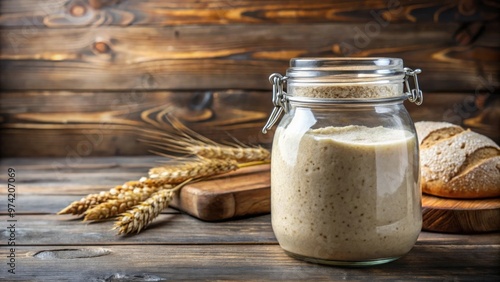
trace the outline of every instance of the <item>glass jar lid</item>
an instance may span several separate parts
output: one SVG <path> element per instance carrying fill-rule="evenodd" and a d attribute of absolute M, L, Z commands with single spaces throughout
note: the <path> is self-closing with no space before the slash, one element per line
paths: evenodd
<path fill-rule="evenodd" d="M 287 82 L 316 83 L 357 83 L 362 82 L 366 83 L 392 80 L 398 80 L 398 82 L 402 82 L 405 76 L 405 72 L 402 59 L 396 58 L 294 58 L 290 60 L 290 66 L 286 72 L 286 77 L 290 80 Z"/>
<path fill-rule="evenodd" d="M 290 60 L 290 66 L 287 70 L 285 77 L 276 72 L 268 78 L 273 86 L 273 99 L 274 108 L 262 132 L 265 133 L 274 125 L 283 111 L 288 113 L 290 101 L 294 101 L 306 103 L 355 103 L 380 102 L 392 99 L 406 99 L 419 105 L 423 102 L 422 92 L 419 88 L 417 75 L 421 73 L 421 69 L 412 69 L 404 67 L 402 59 L 396 58 L 294 58 Z M 413 90 L 408 81 L 409 77 L 413 77 L 414 83 Z M 284 88 L 286 82 L 286 93 Z"/>

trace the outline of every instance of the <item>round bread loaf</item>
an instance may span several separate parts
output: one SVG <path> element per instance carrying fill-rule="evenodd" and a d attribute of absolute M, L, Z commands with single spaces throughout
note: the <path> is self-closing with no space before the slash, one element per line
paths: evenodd
<path fill-rule="evenodd" d="M 450 198 L 483 198 L 500 196 L 500 147 L 493 141 L 487 137 L 469 130 L 465 130 L 459 126 L 444 122 L 418 122 L 415 124 L 420 146 L 421 178 L 421 185 L 423 193 Z"/>

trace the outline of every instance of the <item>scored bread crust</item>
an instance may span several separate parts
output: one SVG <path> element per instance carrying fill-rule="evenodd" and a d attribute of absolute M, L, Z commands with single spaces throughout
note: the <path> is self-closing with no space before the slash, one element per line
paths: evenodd
<path fill-rule="evenodd" d="M 497 144 L 487 137 L 471 131 L 465 131 L 460 127 L 447 123 L 419 122 L 415 124 L 420 141 L 421 182 L 423 193 L 452 198 L 480 198 L 500 196 L 500 149 Z"/>
<path fill-rule="evenodd" d="M 457 134 L 465 130 L 459 126 L 450 123 L 444 122 L 433 122 L 423 121 L 415 123 L 415 126 L 418 134 L 419 144 L 424 147 L 430 146 L 440 140 Z"/>
<path fill-rule="evenodd" d="M 497 156 L 484 161 L 478 165 L 472 167 L 465 172 L 452 179 L 447 183 L 443 184 L 438 181 L 432 181 L 425 183 L 425 189 L 426 193 L 434 195 L 452 198 L 466 198 L 464 199 L 495 197 L 500 196 L 500 156 Z"/>

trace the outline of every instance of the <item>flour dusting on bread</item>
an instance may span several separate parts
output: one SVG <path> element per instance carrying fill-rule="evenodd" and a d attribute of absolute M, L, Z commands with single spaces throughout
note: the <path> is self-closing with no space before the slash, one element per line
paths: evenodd
<path fill-rule="evenodd" d="M 421 180 L 423 192 L 438 196 L 454 198 L 479 198 L 500 196 L 500 147 L 493 141 L 487 137 L 452 124 L 443 122 L 418 122 L 415 124 L 420 142 Z"/>

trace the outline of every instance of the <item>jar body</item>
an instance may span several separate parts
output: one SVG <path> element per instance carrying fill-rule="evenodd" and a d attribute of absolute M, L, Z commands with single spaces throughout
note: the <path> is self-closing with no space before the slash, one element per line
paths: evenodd
<path fill-rule="evenodd" d="M 383 263 L 396 259 L 409 252 L 417 240 L 422 225 L 419 179 L 418 146 L 413 123 L 401 100 L 391 102 L 326 104 L 318 103 L 290 103 L 291 109 L 281 120 L 274 136 L 271 167 L 271 210 L 273 230 L 282 248 L 292 256 L 319 263 L 342 265 L 367 265 Z"/>

